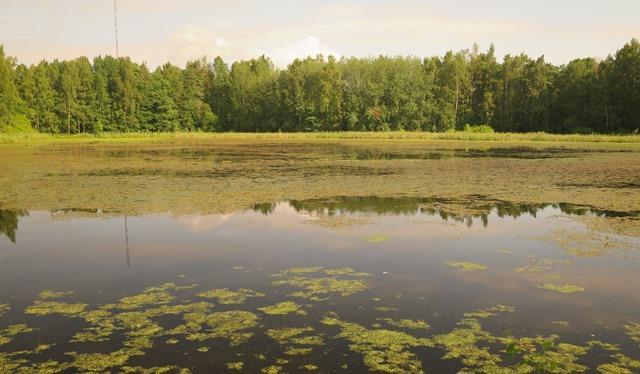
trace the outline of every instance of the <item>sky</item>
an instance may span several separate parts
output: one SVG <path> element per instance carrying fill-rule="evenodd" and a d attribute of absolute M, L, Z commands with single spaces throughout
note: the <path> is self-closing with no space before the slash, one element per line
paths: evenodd
<path fill-rule="evenodd" d="M 640 38 L 640 0 L 457 0 L 402 0 L 392 1 L 370 0 L 208 0 L 117 0 L 120 54 L 154 67 L 169 61 L 180 66 L 194 58 L 222 56 L 228 62 L 255 57 L 265 54 L 271 57 L 277 66 L 283 67 L 296 58 L 319 54 L 343 57 L 353 56 L 400 55 L 426 56 L 443 55 L 446 51 L 470 48 L 477 42 L 482 50 L 495 43 L 497 55 L 526 53 L 535 57 L 544 55 L 547 61 L 561 65 L 575 58 L 588 57 L 603 58 L 613 53 L 632 38 Z M 32 64 L 44 59 L 69 59 L 81 56 L 115 55 L 113 0 L 0 0 L 0 41 L 8 55 L 17 57 L 20 63 Z"/>

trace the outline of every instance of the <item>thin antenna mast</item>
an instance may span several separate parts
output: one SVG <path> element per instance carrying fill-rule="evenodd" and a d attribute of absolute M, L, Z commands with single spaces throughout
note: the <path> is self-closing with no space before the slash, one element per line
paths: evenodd
<path fill-rule="evenodd" d="M 118 29 L 117 10 L 117 3 L 116 5 L 117 0 L 113 0 L 114 16 L 115 39 L 116 53 L 116 58 L 119 58 L 119 54 L 118 35 Z"/>

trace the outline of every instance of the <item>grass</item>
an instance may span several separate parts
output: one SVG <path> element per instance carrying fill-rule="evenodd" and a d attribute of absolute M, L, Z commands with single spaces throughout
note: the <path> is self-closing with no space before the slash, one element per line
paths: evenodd
<path fill-rule="evenodd" d="M 459 131 L 441 132 L 443 133 L 424 132 L 388 131 L 390 132 L 327 132 L 305 133 L 242 133 L 160 132 L 156 133 L 144 132 L 87 134 L 78 134 L 68 135 L 64 134 L 28 133 L 0 133 L 0 144 L 29 143 L 53 143 L 62 142 L 66 143 L 105 142 L 138 142 L 179 139 L 205 140 L 210 139 L 249 140 L 263 139 L 282 140 L 317 140 L 321 139 L 334 140 L 450 140 L 473 141 L 522 142 L 566 142 L 589 143 L 640 143 L 640 135 L 568 134 L 551 134 L 543 132 L 525 133 L 483 133 Z"/>

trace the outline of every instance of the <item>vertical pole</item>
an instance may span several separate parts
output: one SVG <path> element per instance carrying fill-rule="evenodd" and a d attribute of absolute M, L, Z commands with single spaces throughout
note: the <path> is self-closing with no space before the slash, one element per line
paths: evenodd
<path fill-rule="evenodd" d="M 116 5 L 117 0 L 113 0 L 114 16 L 114 20 L 115 38 L 116 54 L 116 58 L 120 57 L 119 56 L 119 52 L 118 35 L 118 30 L 117 11 L 117 3 Z"/>

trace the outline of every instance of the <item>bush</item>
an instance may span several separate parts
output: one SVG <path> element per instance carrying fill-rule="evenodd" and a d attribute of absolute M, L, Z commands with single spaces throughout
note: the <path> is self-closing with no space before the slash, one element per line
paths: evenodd
<path fill-rule="evenodd" d="M 495 132 L 493 128 L 489 125 L 474 125 L 466 124 L 463 129 L 464 132 L 477 133 L 493 133 Z"/>
<path fill-rule="evenodd" d="M 0 132 L 7 133 L 30 133 L 34 131 L 28 118 L 21 114 L 10 115 L 8 122 L 5 124 L 0 123 Z"/>

